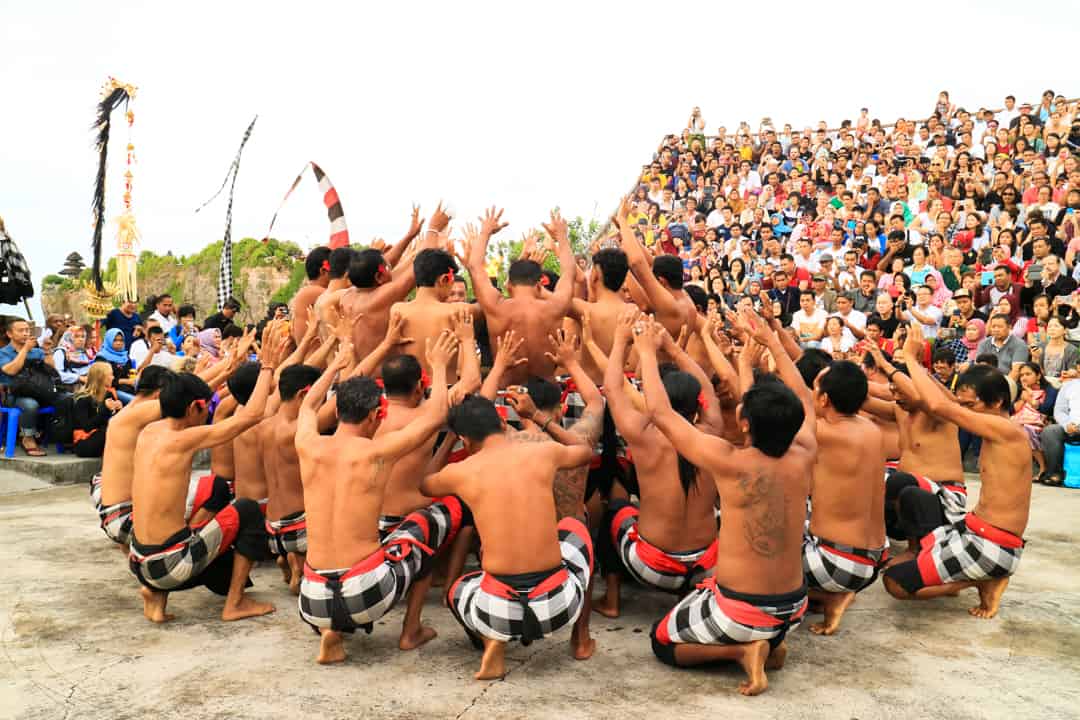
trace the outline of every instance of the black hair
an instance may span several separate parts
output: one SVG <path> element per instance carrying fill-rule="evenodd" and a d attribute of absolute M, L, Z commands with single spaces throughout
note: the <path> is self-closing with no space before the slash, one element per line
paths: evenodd
<path fill-rule="evenodd" d="M 683 285 L 683 268 L 682 261 L 676 256 L 664 254 L 654 259 L 652 266 L 652 272 L 657 278 L 665 280 L 670 288 L 674 290 L 682 289 Z"/>
<path fill-rule="evenodd" d="M 281 400 L 287 402 L 295 398 L 300 391 L 313 385 L 319 378 L 322 372 L 319 368 L 303 364 L 286 366 L 281 372 L 278 382 Z"/>
<path fill-rule="evenodd" d="M 987 352 L 976 355 L 975 364 L 996 367 L 998 366 L 998 361 L 997 356 L 993 353 Z"/>
<path fill-rule="evenodd" d="M 172 295 L 168 293 L 163 293 L 163 294 L 156 296 L 154 304 L 156 305 L 161 303 L 164 299 L 172 299 Z"/>
<path fill-rule="evenodd" d="M 164 367 L 157 365 L 149 365 L 140 374 L 137 380 L 135 393 L 138 395 L 148 395 L 161 389 L 170 376 L 175 373 Z"/>
<path fill-rule="evenodd" d="M 223 308 L 231 309 L 235 311 L 239 311 L 242 307 L 241 303 L 236 299 L 231 297 L 223 303 Z"/>
<path fill-rule="evenodd" d="M 818 380 L 818 388 L 828 397 L 830 402 L 837 411 L 845 415 L 854 415 L 862 406 L 866 399 L 868 391 L 868 383 L 865 375 L 858 365 L 845 359 L 832 362 Z"/>
<path fill-rule="evenodd" d="M 592 258 L 593 265 L 599 268 L 604 286 L 610 290 L 617 291 L 621 289 L 629 271 L 628 258 L 623 250 L 615 248 L 604 248 L 595 253 Z"/>
<path fill-rule="evenodd" d="M 185 304 L 178 307 L 177 316 L 181 318 L 186 317 L 190 317 L 194 318 L 196 315 L 196 309 L 193 305 L 189 304 Z"/>
<path fill-rule="evenodd" d="M 542 269 L 540 265 L 534 261 L 525 259 L 519 259 L 510 264 L 508 275 L 508 281 L 510 285 L 521 286 L 532 286 L 539 282 L 542 274 Z"/>
<path fill-rule="evenodd" d="M 743 395 L 741 416 L 748 422 L 751 445 L 769 457 L 780 458 L 786 453 L 805 420 L 805 412 L 802 403 L 792 390 L 782 383 L 775 380 L 759 380 Z"/>
<path fill-rule="evenodd" d="M 450 408 L 448 415 L 448 426 L 456 434 L 461 437 L 477 443 L 482 442 L 489 436 L 501 433 L 503 429 L 502 420 L 497 411 L 493 402 L 481 396 L 473 394 L 468 396 L 459 404 Z"/>
<path fill-rule="evenodd" d="M 707 312 L 708 299 L 708 295 L 705 290 L 698 286 L 693 284 L 685 286 L 684 289 L 698 311 L 702 313 Z"/>
<path fill-rule="evenodd" d="M 375 286 L 377 274 L 380 268 L 385 266 L 385 260 L 381 251 L 369 248 L 355 253 L 351 260 L 348 270 L 348 276 L 352 285 L 358 288 L 370 288 Z"/>
<path fill-rule="evenodd" d="M 698 400 L 702 390 L 700 383 L 695 377 L 681 370 L 676 370 L 663 376 L 662 381 L 673 409 L 692 424 L 700 406 Z M 679 479 L 685 495 L 695 486 L 697 474 L 697 468 L 691 463 L 676 449 L 677 455 Z"/>
<path fill-rule="evenodd" d="M 990 408 L 1008 410 L 1011 403 L 1011 391 L 1005 375 L 995 366 L 977 364 L 971 367 L 959 376 L 956 386 L 958 390 L 967 387 L 972 389 L 975 393 L 977 398 Z"/>
<path fill-rule="evenodd" d="M 889 232 L 887 236 L 887 240 L 892 241 L 906 241 L 906 232 L 902 230 L 894 230 Z"/>
<path fill-rule="evenodd" d="M 331 252 L 329 248 L 325 246 L 318 246 L 310 251 L 305 259 L 305 274 L 309 280 L 316 280 L 322 272 L 324 263 L 328 262 Z"/>
<path fill-rule="evenodd" d="M 537 409 L 544 411 L 552 411 L 560 405 L 562 397 L 560 388 L 552 382 L 536 376 L 532 376 L 524 383 L 529 395 Z"/>
<path fill-rule="evenodd" d="M 286 303 L 278 302 L 270 302 L 267 309 L 266 320 L 273 319 L 276 313 L 277 309 L 283 307 L 287 308 L 288 307 Z"/>
<path fill-rule="evenodd" d="M 803 352 L 802 356 L 797 360 L 795 364 L 808 388 L 813 388 L 815 380 L 822 370 L 829 366 L 833 362 L 831 354 L 816 348 L 809 348 Z"/>
<path fill-rule="evenodd" d="M 956 363 L 955 353 L 949 347 L 940 347 L 933 352 L 932 359 L 932 363 L 941 362 L 945 362 L 951 365 Z"/>
<path fill-rule="evenodd" d="M 227 379 L 226 384 L 230 393 L 240 405 L 244 405 L 248 402 L 256 384 L 261 367 L 258 362 L 247 362 L 240 365 L 234 373 Z"/>
<path fill-rule="evenodd" d="M 385 362 L 382 367 L 383 388 L 388 396 L 405 396 L 411 394 L 421 380 L 423 368 L 415 356 L 408 354 L 402 354 Z"/>
<path fill-rule="evenodd" d="M 213 397 L 213 392 L 204 380 L 196 375 L 189 373 L 172 374 L 163 384 L 159 398 L 163 418 L 182 418 L 186 415 L 188 407 L 195 401 L 204 400 L 208 402 Z"/>
<path fill-rule="evenodd" d="M 156 335 L 163 335 L 164 333 L 163 329 L 159 326 L 152 326 L 147 329 L 147 335 L 148 337 Z"/>
<path fill-rule="evenodd" d="M 373 379 L 359 375 L 338 384 L 336 395 L 337 411 L 340 422 L 350 424 L 359 424 L 369 417 L 370 413 L 378 408 L 381 403 L 382 391 Z"/>
<path fill-rule="evenodd" d="M 457 273 L 458 267 L 452 256 L 446 250 L 427 248 L 418 253 L 413 262 L 413 267 L 416 285 L 420 287 L 434 287 L 440 277 L 451 271 Z"/>
<path fill-rule="evenodd" d="M 561 277 L 553 271 L 545 269 L 541 269 L 541 282 L 544 287 L 553 292 Z"/>
<path fill-rule="evenodd" d="M 357 253 L 351 247 L 338 247 L 331 251 L 328 258 L 329 272 L 328 272 L 330 279 L 339 279 L 343 278 L 348 274 L 351 263 Z"/>
<path fill-rule="evenodd" d="M 236 324 L 230 323 L 221 329 L 221 334 L 222 340 L 235 337 L 238 338 L 243 336 L 244 330 Z"/>

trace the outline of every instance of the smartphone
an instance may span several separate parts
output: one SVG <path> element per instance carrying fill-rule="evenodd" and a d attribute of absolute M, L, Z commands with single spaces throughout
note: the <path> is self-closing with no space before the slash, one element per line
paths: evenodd
<path fill-rule="evenodd" d="M 1028 278 L 1034 281 L 1041 280 L 1042 272 L 1043 268 L 1041 263 L 1034 263 L 1029 267 L 1028 274 Z"/>
<path fill-rule="evenodd" d="M 992 284 L 994 279 L 994 275 L 993 271 L 983 271 L 980 276 L 980 282 L 982 286 L 987 286 Z"/>

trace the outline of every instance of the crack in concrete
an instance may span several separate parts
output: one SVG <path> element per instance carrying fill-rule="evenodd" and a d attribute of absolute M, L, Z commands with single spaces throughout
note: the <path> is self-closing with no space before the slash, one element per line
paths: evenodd
<path fill-rule="evenodd" d="M 465 708 L 455 716 L 454 720 L 459 720 L 476 706 L 479 701 L 485 696 L 488 691 L 498 683 L 504 682 L 510 674 L 523 668 L 529 664 L 535 658 L 555 646 L 555 643 L 549 643 L 548 646 L 535 651 L 523 660 L 509 660 L 512 662 L 518 662 L 517 666 L 508 670 L 501 678 L 495 680 L 489 681 L 485 687 L 477 694 Z"/>

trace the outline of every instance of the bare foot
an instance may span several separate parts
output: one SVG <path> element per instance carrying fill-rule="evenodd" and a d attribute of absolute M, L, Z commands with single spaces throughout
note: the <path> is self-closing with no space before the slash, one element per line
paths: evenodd
<path fill-rule="evenodd" d="M 160 624 L 170 621 L 174 619 L 174 615 L 165 612 L 168 597 L 168 593 L 159 591 L 154 591 L 142 585 L 140 592 L 143 602 L 143 612 L 145 617 L 152 622 Z"/>
<path fill-rule="evenodd" d="M 253 600 L 245 594 L 235 606 L 231 607 L 227 604 L 222 610 L 222 621 L 233 621 L 251 617 L 265 615 L 274 612 L 275 608 L 273 604 L 269 603 L 260 603 Z"/>
<path fill-rule="evenodd" d="M 345 659 L 345 655 L 341 633 L 326 629 L 321 629 L 321 636 L 320 648 L 316 663 L 325 665 L 329 664 L 342 663 Z"/>
<path fill-rule="evenodd" d="M 299 595 L 301 582 L 303 575 L 304 557 L 295 553 L 289 553 L 287 557 L 287 568 L 291 577 L 287 581 L 289 585 L 290 592 L 294 595 Z"/>
<path fill-rule="evenodd" d="M 480 670 L 473 676 L 477 680 L 489 680 L 500 679 L 505 676 L 505 643 L 499 641 L 483 638 L 484 650 Z"/>
<path fill-rule="evenodd" d="M 279 555 L 276 560 L 276 564 L 281 571 L 283 578 L 283 582 L 290 583 L 292 573 L 286 556 Z"/>
<path fill-rule="evenodd" d="M 812 623 L 809 628 L 814 634 L 827 636 L 834 634 L 846 609 L 855 601 L 855 592 L 846 592 L 844 593 L 828 593 L 821 599 L 824 615 L 824 621 L 820 623 Z"/>
<path fill-rule="evenodd" d="M 980 605 L 969 609 L 969 613 L 973 616 L 984 619 L 991 619 L 997 614 L 1002 596 L 1009 582 L 1009 576 L 981 581 L 975 584 L 979 593 Z"/>
<path fill-rule="evenodd" d="M 581 633 L 576 623 L 572 632 L 570 643 L 573 657 L 578 660 L 588 660 L 593 654 L 596 647 L 595 639 L 591 638 L 587 629 Z M 583 639 L 579 636 L 584 635 Z"/>
<path fill-rule="evenodd" d="M 597 597 L 594 597 L 592 601 L 592 610 L 605 617 L 612 618 L 618 618 L 620 615 L 619 601 L 616 599 L 609 599 L 608 594 Z"/>
<path fill-rule="evenodd" d="M 765 663 L 764 668 L 767 670 L 778 670 L 782 669 L 785 663 L 788 650 L 785 640 L 775 648 L 771 649 L 768 658 Z"/>
<path fill-rule="evenodd" d="M 743 655 L 737 661 L 747 674 L 748 679 L 739 684 L 739 692 L 746 696 L 758 695 L 767 689 L 768 683 L 764 670 L 764 665 L 769 653 L 769 643 L 765 639 L 746 644 Z"/>
<path fill-rule="evenodd" d="M 420 625 L 416 631 L 407 632 L 403 629 L 402 633 L 399 639 L 399 649 L 405 651 L 415 649 L 425 644 L 437 636 L 436 630 L 428 626 Z"/>

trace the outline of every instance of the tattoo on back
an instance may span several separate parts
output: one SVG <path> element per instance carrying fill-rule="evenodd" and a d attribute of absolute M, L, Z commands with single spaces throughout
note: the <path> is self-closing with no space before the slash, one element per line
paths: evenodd
<path fill-rule="evenodd" d="M 385 459 L 381 456 L 376 456 L 371 462 L 372 471 L 369 480 L 368 490 L 374 490 L 378 484 L 379 477 L 385 467 L 386 463 Z"/>
<path fill-rule="evenodd" d="M 785 549 L 786 529 L 785 499 L 782 484 L 768 473 L 738 472 L 735 479 L 746 500 L 746 512 L 744 518 L 744 533 L 747 541 L 755 553 L 767 558 L 775 557 Z"/>

